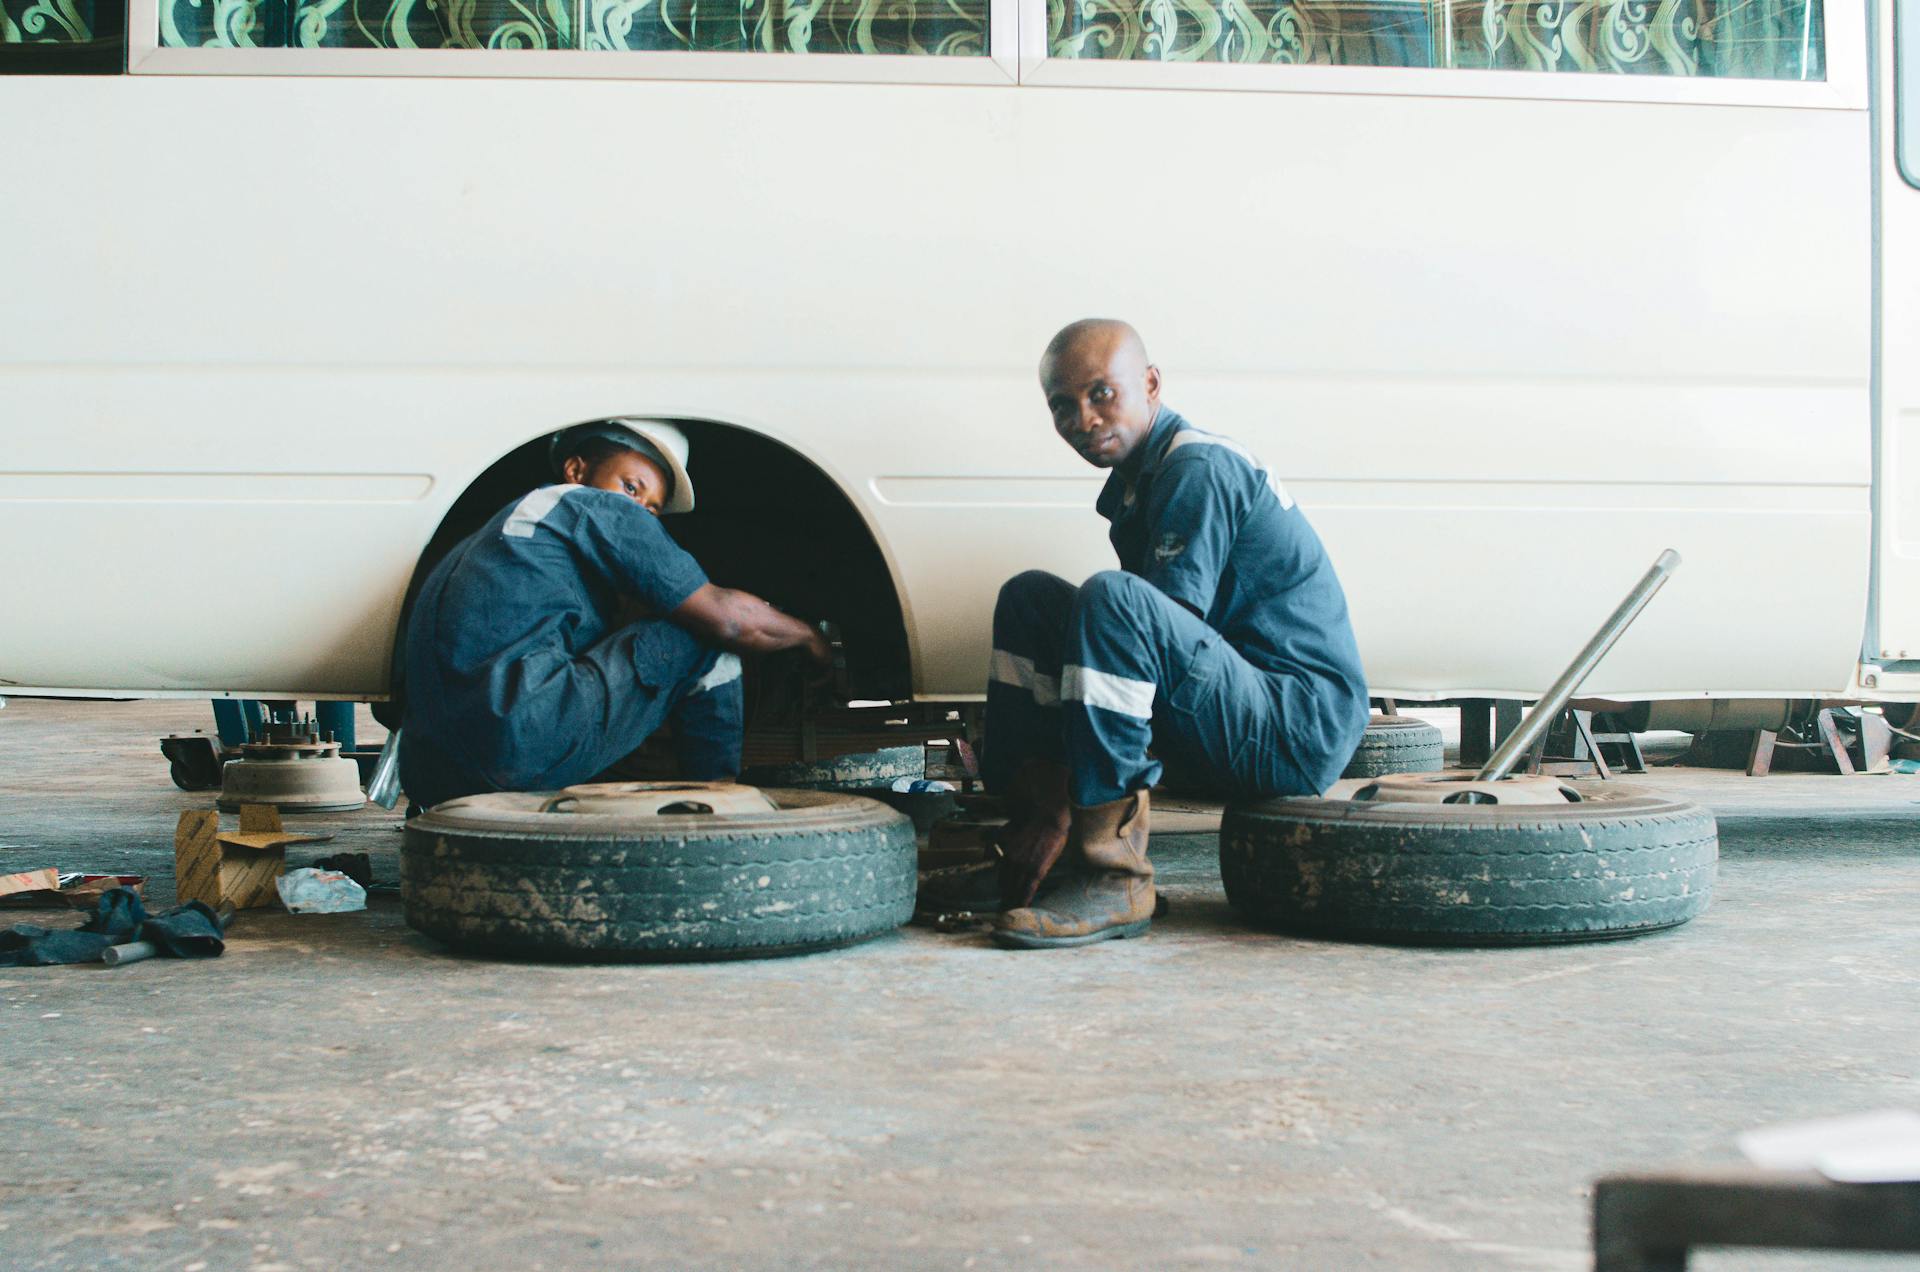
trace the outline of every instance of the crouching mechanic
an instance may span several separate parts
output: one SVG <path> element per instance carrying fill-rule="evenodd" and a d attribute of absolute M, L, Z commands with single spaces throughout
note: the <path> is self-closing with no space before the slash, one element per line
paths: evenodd
<path fill-rule="evenodd" d="M 669 722 L 682 777 L 717 780 L 738 775 L 743 740 L 740 654 L 804 647 L 818 663 L 830 662 L 830 649 L 819 632 L 748 593 L 717 587 L 661 527 L 659 515 L 691 511 L 695 494 L 686 470 L 688 439 L 674 426 L 644 420 L 582 425 L 556 435 L 549 454 L 556 481 L 516 500 L 452 550 L 431 572 L 415 603 L 407 629 L 402 785 L 416 809 L 481 791 L 554 789 L 594 779 Z M 621 625 L 636 605 L 648 616 Z"/>
<path fill-rule="evenodd" d="M 1004 911 L 996 921 L 995 940 L 1016 949 L 1072 945 L 1144 933 L 1156 908 L 1148 844 L 1148 789 L 1161 777 L 1161 757 L 1210 788 L 1239 798 L 1320 793 L 1339 777 L 1364 732 L 1370 704 L 1342 590 L 1315 532 L 1272 474 L 1239 444 L 1194 427 L 1160 402 L 1161 378 L 1134 329 L 1116 320 L 1085 320 L 1062 329 L 1045 351 L 1039 375 L 1056 430 L 1089 464 L 1112 471 L 1096 504 L 1123 569 L 1096 574 L 1080 587 L 1038 570 L 1016 576 L 1001 589 L 994 616 L 984 760 L 988 787 L 1005 796 L 1012 818 L 1002 840 Z"/>

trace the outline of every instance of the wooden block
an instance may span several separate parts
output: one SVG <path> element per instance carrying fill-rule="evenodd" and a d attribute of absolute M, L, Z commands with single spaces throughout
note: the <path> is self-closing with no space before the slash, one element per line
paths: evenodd
<path fill-rule="evenodd" d="M 241 804 L 239 829 L 243 833 L 264 833 L 279 832 L 284 829 L 279 808 L 270 804 Z"/>
<path fill-rule="evenodd" d="M 215 907 L 227 902 L 239 909 L 276 903 L 278 899 L 275 882 L 284 869 L 285 845 L 263 846 L 225 842 L 218 832 L 218 812 L 209 810 L 182 812 L 176 831 L 176 898 L 181 902 L 197 900 Z"/>
<path fill-rule="evenodd" d="M 176 894 L 180 902 L 197 899 L 206 900 L 212 885 L 212 878 L 217 868 L 219 849 L 216 839 L 218 831 L 218 812 L 213 810 L 189 810 L 181 814 L 176 827 L 175 848 Z"/>
<path fill-rule="evenodd" d="M 218 835 L 219 842 L 224 845 L 255 850 L 281 848 L 300 843 L 317 843 L 332 840 L 332 835 L 316 835 L 285 832 L 224 832 Z"/>

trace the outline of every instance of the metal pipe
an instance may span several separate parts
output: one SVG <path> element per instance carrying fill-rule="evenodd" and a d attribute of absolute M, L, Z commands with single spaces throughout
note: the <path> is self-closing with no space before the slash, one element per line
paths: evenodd
<path fill-rule="evenodd" d="M 158 948 L 154 943 L 145 941 L 136 941 L 109 947 L 102 952 L 100 961 L 109 966 L 117 966 L 134 963 L 155 957 L 159 953 Z"/>
<path fill-rule="evenodd" d="M 402 729 L 396 726 L 389 733 L 374 766 L 366 788 L 367 799 L 389 811 L 396 806 L 401 792 L 398 768 Z"/>
<path fill-rule="evenodd" d="M 1479 781 L 1494 781 L 1506 778 L 1519 759 L 1538 741 L 1584 681 L 1682 561 L 1677 551 L 1665 549 L 1637 584 L 1509 737 L 1495 750 L 1475 779 Z"/>

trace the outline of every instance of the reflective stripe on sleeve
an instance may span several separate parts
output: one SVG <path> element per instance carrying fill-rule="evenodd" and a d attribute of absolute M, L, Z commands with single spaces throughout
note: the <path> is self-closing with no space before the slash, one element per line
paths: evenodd
<path fill-rule="evenodd" d="M 1072 664 L 1064 666 L 1061 684 L 1062 696 L 1067 700 L 1144 720 L 1151 720 L 1156 687 L 1153 682 L 1132 679 Z"/>
<path fill-rule="evenodd" d="M 1038 672 L 1032 660 L 997 648 L 992 653 L 990 667 L 990 680 L 1026 690 L 1040 707 L 1058 705 L 1061 695 L 1059 679 Z"/>
<path fill-rule="evenodd" d="M 1294 508 L 1294 502 L 1279 481 L 1261 461 L 1241 444 L 1229 438 L 1190 428 L 1176 434 L 1164 452 L 1168 456 L 1183 445 L 1195 444 L 1219 446 L 1240 457 L 1255 469 L 1279 500 L 1283 511 Z"/>
<path fill-rule="evenodd" d="M 558 484 L 537 489 L 525 496 L 504 524 L 502 534 L 506 537 L 532 537 L 536 528 L 565 495 L 581 487 L 570 484 Z"/>

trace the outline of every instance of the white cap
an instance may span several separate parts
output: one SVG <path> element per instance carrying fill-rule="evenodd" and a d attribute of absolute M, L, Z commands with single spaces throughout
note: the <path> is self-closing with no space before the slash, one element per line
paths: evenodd
<path fill-rule="evenodd" d="M 694 488 L 685 466 L 691 451 L 689 440 L 680 428 L 670 423 L 638 419 L 618 419 L 611 422 L 625 427 L 652 444 L 666 462 L 673 480 L 672 493 L 662 509 L 663 514 L 691 512 L 695 505 Z"/>
<path fill-rule="evenodd" d="M 597 438 L 625 445 L 666 467 L 672 480 L 671 494 L 661 510 L 663 515 L 692 511 L 695 504 L 693 486 L 685 467 L 691 446 L 684 432 L 675 425 L 646 419 L 621 418 L 567 429 L 555 436 L 550 448 L 550 458 L 556 468 L 572 447 L 589 438 Z"/>

